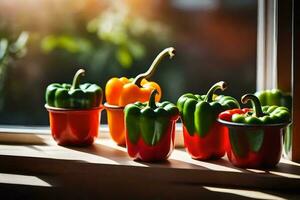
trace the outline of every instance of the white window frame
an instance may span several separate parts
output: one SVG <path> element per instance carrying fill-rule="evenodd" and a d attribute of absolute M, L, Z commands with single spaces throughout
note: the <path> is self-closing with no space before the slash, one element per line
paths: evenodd
<path fill-rule="evenodd" d="M 257 90 L 262 90 L 274 88 L 277 88 L 277 44 L 277 38 L 278 28 L 277 24 L 278 18 L 277 16 L 278 4 L 277 0 L 258 0 L 258 9 L 257 42 L 257 87 L 256 85 Z"/>

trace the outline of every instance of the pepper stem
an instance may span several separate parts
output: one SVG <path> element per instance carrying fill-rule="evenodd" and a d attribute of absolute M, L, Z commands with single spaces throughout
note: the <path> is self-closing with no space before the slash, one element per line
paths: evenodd
<path fill-rule="evenodd" d="M 166 55 L 169 55 L 170 59 L 175 55 L 175 49 L 172 47 L 170 47 L 163 50 L 163 51 L 158 54 L 158 55 L 152 63 L 148 70 L 146 72 L 142 73 L 135 77 L 133 83 L 140 87 L 141 87 L 141 82 L 144 78 L 149 79 L 154 73 L 158 66 L 158 65 L 161 61 Z"/>
<path fill-rule="evenodd" d="M 226 82 L 222 81 L 215 83 L 209 90 L 207 93 L 205 98 L 204 101 L 208 102 L 212 102 L 213 100 L 213 96 L 216 90 L 220 89 L 220 90 L 224 91 L 227 87 L 227 86 Z"/>
<path fill-rule="evenodd" d="M 83 69 L 79 69 L 74 76 L 71 88 L 70 90 L 74 90 L 78 88 L 80 83 L 80 78 L 85 75 L 85 70 Z"/>
<path fill-rule="evenodd" d="M 152 91 L 149 98 L 148 105 L 150 108 L 155 109 L 157 107 L 155 101 L 155 97 L 158 93 L 159 94 L 157 90 L 156 89 L 152 90 Z"/>
<path fill-rule="evenodd" d="M 259 117 L 261 117 L 265 115 L 262 110 L 261 104 L 259 100 L 255 95 L 251 94 L 246 94 L 241 97 L 241 101 L 244 105 L 245 104 L 249 101 L 251 101 L 254 112 L 254 116 Z"/>

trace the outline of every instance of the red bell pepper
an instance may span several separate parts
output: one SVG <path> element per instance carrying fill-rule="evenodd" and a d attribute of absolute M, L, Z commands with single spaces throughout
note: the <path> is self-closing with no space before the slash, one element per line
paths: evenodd
<path fill-rule="evenodd" d="M 223 126 L 220 124 L 216 122 L 207 134 L 205 138 L 201 138 L 196 134 L 190 135 L 185 126 L 183 126 L 184 142 L 184 144 L 188 153 L 190 154 L 192 158 L 201 160 L 214 159 L 223 157 L 225 155 L 225 151 L 224 146 L 225 146 L 227 142 L 226 137 L 225 139 L 227 129 Z"/>
<path fill-rule="evenodd" d="M 221 81 L 213 85 L 207 93 L 206 95 L 194 95 L 189 93 L 183 95 L 178 99 L 177 103 L 180 113 L 183 124 L 183 133 L 185 146 L 188 153 L 195 159 L 203 160 L 220 158 L 225 155 L 225 147 L 226 143 L 225 132 L 227 129 L 222 125 L 216 121 L 219 113 L 228 109 L 236 108 L 240 107 L 238 103 L 233 97 L 219 95 L 221 96 L 214 95 L 216 90 L 225 90 L 226 86 L 225 82 Z"/>
<path fill-rule="evenodd" d="M 175 128 L 175 124 L 173 123 L 167 128 L 166 133 L 160 141 L 156 144 L 154 146 L 146 144 L 143 138 L 141 136 L 139 139 L 137 143 L 135 144 L 129 141 L 128 134 L 125 135 L 127 143 L 126 142 L 127 147 L 128 155 L 135 160 L 140 160 L 148 162 L 153 161 L 161 161 L 167 159 L 170 155 L 174 148 Z"/>

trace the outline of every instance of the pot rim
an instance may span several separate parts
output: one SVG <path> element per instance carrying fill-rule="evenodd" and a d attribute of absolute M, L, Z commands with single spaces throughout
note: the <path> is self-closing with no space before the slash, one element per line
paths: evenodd
<path fill-rule="evenodd" d="M 105 106 L 101 105 L 98 107 L 94 107 L 87 109 L 82 109 L 78 108 L 80 109 L 74 108 L 59 108 L 50 106 L 47 104 L 44 105 L 46 109 L 50 112 L 82 112 L 86 111 L 86 112 L 95 110 L 99 110 L 100 111 L 104 109 L 104 107 Z"/>
<path fill-rule="evenodd" d="M 125 107 L 126 106 L 122 106 L 112 105 L 106 102 L 104 104 L 105 109 L 110 110 L 123 110 Z"/>
<path fill-rule="evenodd" d="M 222 124 L 226 125 L 227 127 L 238 128 L 262 128 L 273 127 L 282 128 L 289 125 L 290 123 L 291 125 L 291 121 L 283 123 L 269 124 L 249 124 L 241 123 L 231 122 L 218 118 L 217 121 Z"/>

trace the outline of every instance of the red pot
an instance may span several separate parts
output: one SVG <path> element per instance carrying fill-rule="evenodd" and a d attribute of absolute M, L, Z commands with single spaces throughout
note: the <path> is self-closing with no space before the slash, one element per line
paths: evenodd
<path fill-rule="evenodd" d="M 174 149 L 175 145 L 174 146 L 176 120 L 170 121 L 169 126 L 164 135 L 161 139 L 159 143 L 153 146 L 150 146 L 145 143 L 142 137 L 141 136 L 136 144 L 131 143 L 128 137 L 127 131 L 125 131 L 127 151 L 129 156 L 133 159 L 135 160 L 139 160 L 147 162 L 152 162 L 163 161 L 167 159 L 171 154 Z"/>
<path fill-rule="evenodd" d="M 228 142 L 226 146 L 226 151 L 229 161 L 234 165 L 238 167 L 247 168 L 271 168 L 275 166 L 280 160 L 282 153 L 282 144 L 284 129 L 289 123 L 257 125 L 244 124 L 231 122 L 219 119 L 218 121 L 227 126 L 228 130 L 227 134 Z"/>
<path fill-rule="evenodd" d="M 57 144 L 61 145 L 82 146 L 91 145 L 98 136 L 100 119 L 101 115 L 100 115 L 103 108 L 99 107 L 95 108 L 82 110 L 78 109 L 67 109 L 51 107 L 47 105 L 45 106 L 49 113 L 50 125 L 52 135 Z"/>

